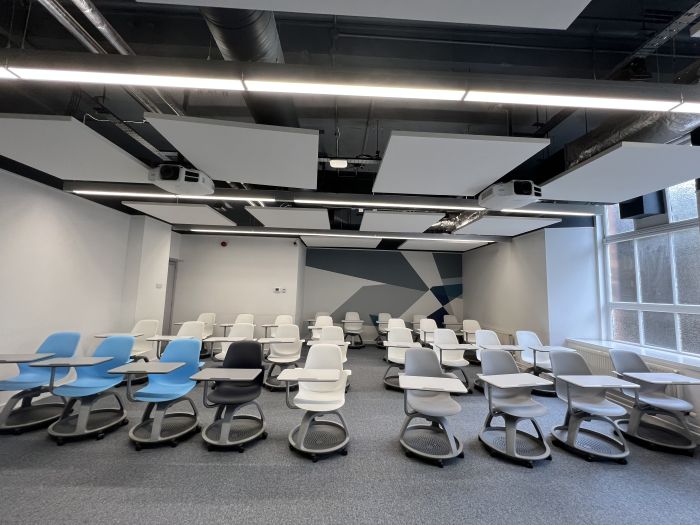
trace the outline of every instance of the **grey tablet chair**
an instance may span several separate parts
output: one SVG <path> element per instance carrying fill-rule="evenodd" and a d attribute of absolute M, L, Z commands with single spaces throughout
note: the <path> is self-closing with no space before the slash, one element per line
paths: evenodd
<path fill-rule="evenodd" d="M 413 342 L 413 337 L 411 329 L 403 327 L 404 328 L 392 328 L 389 332 L 386 344 L 387 352 L 386 360 L 388 365 L 383 378 L 385 388 L 393 390 L 402 390 L 399 385 L 399 379 L 398 372 L 404 369 L 406 351 L 410 348 L 421 348 L 420 342 Z M 392 343 L 401 344 L 401 346 L 392 346 Z M 390 375 L 391 370 L 396 370 L 396 373 Z"/>
<path fill-rule="evenodd" d="M 612 459 L 624 464 L 629 451 L 625 438 L 611 418 L 624 416 L 627 414 L 624 408 L 606 399 L 606 388 L 580 388 L 558 379 L 555 384 L 558 397 L 567 403 L 567 410 L 564 424 L 553 428 L 551 432 L 555 445 L 582 456 L 588 461 L 596 459 Z M 553 352 L 550 357 L 555 378 L 564 375 L 591 375 L 591 371 L 581 355 L 573 352 Z M 609 424 L 615 435 L 611 435 L 589 428 L 582 428 L 582 423 L 594 420 Z"/>
<path fill-rule="evenodd" d="M 654 385 L 636 380 L 625 376 L 626 373 L 644 372 L 651 372 L 639 355 L 631 351 L 619 350 L 610 350 L 610 356 L 616 371 L 623 379 L 640 384 L 640 390 L 622 391 L 627 395 L 633 397 L 634 403 L 630 413 L 630 417 L 617 420 L 616 424 L 626 437 L 639 444 L 654 449 L 659 449 L 672 452 L 686 453 L 692 456 L 697 445 L 688 427 L 686 417 L 693 409 L 693 405 L 687 401 L 667 394 L 666 389 L 667 385 Z M 674 419 L 680 428 L 680 432 L 643 420 L 644 415 L 649 416 L 661 415 Z"/>
<path fill-rule="evenodd" d="M 302 346 L 303 344 L 300 338 L 298 325 L 289 324 L 291 325 L 281 325 L 277 327 L 277 337 L 282 338 L 288 338 L 292 340 L 291 342 L 285 342 L 271 343 L 269 346 L 270 352 L 265 358 L 269 365 L 268 371 L 264 380 L 264 386 L 271 391 L 282 391 L 286 389 L 285 385 L 276 378 L 285 368 L 296 367 L 296 363 L 301 359 Z M 291 387 L 296 389 L 296 383 Z M 275 374 L 275 370 L 279 371 Z"/>
<path fill-rule="evenodd" d="M 202 429 L 202 436 L 209 450 L 220 447 L 235 447 L 238 452 L 244 452 L 243 444 L 267 437 L 263 413 L 256 399 L 261 395 L 264 370 L 263 365 L 262 347 L 259 343 L 251 341 L 232 342 L 224 360 L 223 368 L 242 369 L 257 369 L 261 372 L 255 380 L 243 382 L 232 382 L 228 381 L 214 382 L 214 388 L 210 389 L 210 382 L 206 380 L 203 395 L 203 404 L 209 408 L 217 407 L 213 422 Z M 251 405 L 255 407 L 259 416 L 239 413 L 241 409 Z"/>
<path fill-rule="evenodd" d="M 547 414 L 547 409 L 531 397 L 531 387 L 501 389 L 485 383 L 485 395 L 489 404 L 489 412 L 478 438 L 492 456 L 497 455 L 508 458 L 532 468 L 532 462 L 544 459 L 551 460 L 551 451 L 545 439 L 541 428 L 535 418 Z M 500 350 L 483 350 L 481 354 L 482 370 L 484 375 L 518 374 L 519 370 L 515 361 L 510 353 Z M 522 421 L 530 421 L 536 432 L 536 435 L 517 429 L 518 423 Z M 497 417 L 503 417 L 504 426 L 492 426 L 492 420 Z"/>
<path fill-rule="evenodd" d="M 454 331 L 446 328 L 441 329 L 437 328 L 433 335 L 433 349 L 439 357 L 442 367 L 447 372 L 455 372 L 459 371 L 464 380 L 463 382 L 469 394 L 471 391 L 469 388 L 469 382 L 465 369 L 469 366 L 469 362 L 464 357 L 464 350 L 450 350 L 440 349 L 440 345 L 458 345 L 459 341 Z"/>
<path fill-rule="evenodd" d="M 455 436 L 447 420 L 447 416 L 453 416 L 461 412 L 461 406 L 446 392 L 404 390 L 404 409 L 406 416 L 400 435 L 400 443 L 408 456 L 437 461 L 438 466 L 443 467 L 443 460 L 464 456 L 463 445 Z M 444 378 L 457 378 L 454 374 L 443 372 L 436 354 L 424 349 L 407 349 L 405 361 L 405 375 Z M 416 418 L 426 419 L 430 424 L 409 425 Z"/>
<path fill-rule="evenodd" d="M 378 335 L 375 341 L 378 347 L 383 347 L 385 342 L 385 338 L 388 332 L 388 322 L 391 318 L 391 314 L 387 313 L 379 313 L 377 320 L 377 329 Z"/>

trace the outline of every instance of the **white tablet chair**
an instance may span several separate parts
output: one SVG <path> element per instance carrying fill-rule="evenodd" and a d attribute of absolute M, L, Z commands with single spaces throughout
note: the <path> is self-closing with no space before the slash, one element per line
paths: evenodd
<path fill-rule="evenodd" d="M 441 363 L 441 365 L 445 371 L 450 372 L 459 371 L 463 377 L 465 386 L 469 389 L 469 381 L 466 373 L 465 368 L 469 366 L 469 362 L 464 357 L 464 350 L 456 349 L 440 349 L 442 345 L 458 345 L 460 344 L 454 331 L 446 328 L 441 329 L 437 328 L 433 335 L 433 348 Z"/>
<path fill-rule="evenodd" d="M 143 334 L 139 336 L 134 336 L 135 340 L 131 353 L 131 357 L 136 360 L 139 359 L 147 360 L 150 358 L 155 358 L 156 354 L 153 343 L 146 339 L 156 336 L 159 330 L 160 324 L 159 320 L 138 320 L 135 324 L 131 331 L 131 334 Z"/>
<path fill-rule="evenodd" d="M 531 398 L 532 387 L 518 387 L 498 388 L 485 382 L 485 395 L 489 403 L 489 412 L 479 435 L 479 439 L 491 455 L 499 455 L 523 464 L 531 468 L 533 461 L 545 459 L 551 460 L 551 452 L 541 428 L 535 418 L 547 414 L 547 408 Z M 513 356 L 508 352 L 497 350 L 484 350 L 481 354 L 483 375 L 514 375 L 518 378 L 519 370 Z M 518 423 L 524 420 L 530 421 L 535 430 L 536 435 L 517 429 Z M 492 426 L 492 419 L 502 417 L 504 421 L 504 426 Z"/>
<path fill-rule="evenodd" d="M 291 449 L 309 456 L 315 463 L 321 455 L 337 452 L 346 456 L 349 435 L 346 423 L 338 409 L 344 406 L 346 382 L 352 372 L 343 369 L 341 350 L 337 345 L 314 344 L 309 350 L 304 369 L 313 370 L 339 370 L 340 378 L 334 381 L 298 381 L 299 390 L 292 402 L 289 387 L 286 396 L 287 405 L 291 408 L 298 408 L 305 411 L 301 423 L 289 433 L 289 444 Z M 336 415 L 340 423 L 319 418 L 330 415 Z"/>
<path fill-rule="evenodd" d="M 344 333 L 342 328 L 337 326 L 326 326 L 321 328 L 321 334 L 319 342 L 321 344 L 326 344 L 337 345 L 341 350 L 343 364 L 347 362 L 347 349 L 350 343 L 344 339 Z"/>
<path fill-rule="evenodd" d="M 439 466 L 443 467 L 443 460 L 457 457 L 464 458 L 463 445 L 455 436 L 446 418 L 461 413 L 461 406 L 447 392 L 416 390 L 404 390 L 404 409 L 406 416 L 400 434 L 400 443 L 408 457 L 416 456 L 420 458 L 436 461 Z M 454 378 L 453 374 L 444 373 L 434 352 L 418 349 L 408 349 L 406 353 L 405 366 L 405 375 L 438 378 Z M 416 418 L 426 419 L 430 424 L 409 425 Z"/>
<path fill-rule="evenodd" d="M 254 318 L 254 314 L 253 314 L 241 313 L 243 314 L 238 314 L 234 322 L 234 324 L 255 324 Z"/>
<path fill-rule="evenodd" d="M 462 330 L 464 334 L 464 342 L 472 344 L 476 343 L 475 332 L 482 329 L 478 321 L 474 320 L 464 320 L 462 323 Z"/>
<path fill-rule="evenodd" d="M 387 332 L 395 328 L 406 328 L 405 322 L 403 319 L 399 318 L 390 318 L 387 323 Z"/>
<path fill-rule="evenodd" d="M 361 348 L 365 346 L 362 338 L 363 323 L 358 312 L 346 312 L 345 319 L 342 321 L 345 337 L 350 339 L 350 348 Z"/>
<path fill-rule="evenodd" d="M 390 329 L 386 343 L 387 353 L 386 360 L 389 364 L 385 372 L 383 379 L 386 388 L 389 389 L 401 391 L 398 380 L 399 378 L 398 373 L 389 375 L 390 371 L 396 369 L 400 371 L 404 369 L 406 351 L 410 348 L 421 348 L 421 343 L 413 341 L 412 331 L 408 328 L 402 327 L 399 327 Z M 392 343 L 400 345 L 401 346 L 392 346 Z"/>
<path fill-rule="evenodd" d="M 226 337 L 235 338 L 239 341 L 246 340 L 255 341 L 254 334 L 255 327 L 253 324 L 245 323 L 232 325 Z M 220 361 L 224 361 L 227 353 L 232 343 L 233 342 L 223 342 L 221 346 L 222 351 L 214 356 L 214 359 Z"/>
<path fill-rule="evenodd" d="M 419 335 L 420 327 L 420 322 L 423 318 L 424 319 L 428 317 L 426 315 L 418 314 L 414 314 L 413 317 L 412 324 L 412 328 L 414 332 L 417 336 Z"/>
<path fill-rule="evenodd" d="M 580 354 L 573 352 L 553 352 L 550 357 L 554 376 L 557 380 L 555 384 L 558 397 L 567 403 L 567 410 L 564 424 L 553 428 L 551 432 L 554 444 L 582 456 L 588 461 L 595 459 L 611 459 L 626 464 L 626 458 L 629 454 L 629 448 L 623 435 L 611 418 L 624 416 L 628 413 L 623 407 L 606 399 L 606 392 L 611 388 L 597 387 L 582 387 L 573 385 L 558 378 L 562 376 L 573 375 L 587 376 L 592 374 L 586 362 Z M 582 427 L 583 422 L 598 421 L 609 424 L 615 436 L 600 431 Z"/>
<path fill-rule="evenodd" d="M 428 318 L 424 318 L 420 320 L 419 339 L 424 344 L 429 344 L 433 342 L 434 338 L 434 334 L 437 329 L 437 323 L 432 319 Z"/>
<path fill-rule="evenodd" d="M 204 329 L 202 335 L 202 339 L 209 337 L 213 335 L 216 318 L 216 313 L 203 313 L 198 316 L 197 321 L 204 322 Z"/>
<path fill-rule="evenodd" d="M 276 378 L 282 370 L 292 367 L 296 367 L 296 363 L 301 359 L 302 342 L 301 340 L 298 326 L 293 324 L 278 326 L 276 337 L 293 339 L 293 341 L 288 343 L 270 343 L 269 348 L 269 352 L 265 359 L 270 364 L 263 385 L 271 391 L 285 390 L 285 385 Z M 273 373 L 278 369 L 280 370 L 277 374 Z"/>
<path fill-rule="evenodd" d="M 515 332 L 515 340 L 516 344 L 524 348 L 520 355 L 520 359 L 529 366 L 526 371 L 534 370 L 534 353 L 531 348 L 534 346 L 543 346 L 539 338 L 535 332 L 519 330 Z M 548 353 L 541 352 L 537 359 L 537 367 L 547 370 L 551 370 L 551 364 Z"/>
<path fill-rule="evenodd" d="M 377 329 L 378 335 L 375 341 L 379 347 L 384 346 L 384 337 L 386 337 L 388 330 L 388 322 L 392 315 L 388 313 L 379 313 L 377 320 Z"/>
<path fill-rule="evenodd" d="M 198 340 L 200 343 L 204 339 L 205 327 L 205 323 L 201 321 L 187 321 L 182 324 L 176 335 L 177 338 L 185 338 Z M 159 358 L 162 356 L 158 355 L 156 356 Z M 200 348 L 200 356 L 202 351 Z"/>
<path fill-rule="evenodd" d="M 321 334 L 321 328 L 325 326 L 333 326 L 333 319 L 329 316 L 325 316 L 321 315 L 316 317 L 315 324 L 311 327 L 312 331 L 312 340 L 316 341 L 320 340 Z"/>
<path fill-rule="evenodd" d="M 443 324 L 444 328 L 452 330 L 458 332 L 462 328 L 462 324 L 458 321 L 456 316 L 452 315 L 445 315 L 443 319 Z"/>
<path fill-rule="evenodd" d="M 273 324 L 277 326 L 271 328 L 270 333 L 270 337 L 277 337 L 277 332 L 276 328 L 282 325 L 295 324 L 293 316 L 285 314 L 277 315 Z"/>
<path fill-rule="evenodd" d="M 484 346 L 493 345 L 501 345 L 500 341 L 497 334 L 491 330 L 486 330 L 480 329 L 475 331 L 475 344 L 477 345 L 476 356 L 477 361 L 481 362 L 481 351 Z"/>
<path fill-rule="evenodd" d="M 657 384 L 647 383 L 626 376 L 627 373 L 646 373 L 651 372 L 646 364 L 637 353 L 625 350 L 610 350 L 610 356 L 617 373 L 624 379 L 641 385 L 639 391 L 622 391 L 627 395 L 633 398 L 633 406 L 630 412 L 630 417 L 616 420 L 616 424 L 623 434 L 634 442 L 652 449 L 658 449 L 673 452 L 685 453 L 692 456 L 697 444 L 688 426 L 687 417 L 693 410 L 693 405 L 686 400 L 671 396 L 666 393 L 667 384 L 661 383 Z M 646 416 L 664 416 L 673 419 L 678 425 L 679 431 L 667 427 L 663 427 L 650 421 L 642 419 Z"/>

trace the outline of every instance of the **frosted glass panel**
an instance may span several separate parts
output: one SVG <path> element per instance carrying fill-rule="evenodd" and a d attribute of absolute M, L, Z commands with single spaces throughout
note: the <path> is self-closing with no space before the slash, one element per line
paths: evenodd
<path fill-rule="evenodd" d="M 696 228 L 673 233 L 673 241 L 675 256 L 677 296 L 679 304 L 689 304 L 700 305 L 700 229 Z"/>
<path fill-rule="evenodd" d="M 618 310 L 616 309 L 612 311 L 613 337 L 614 340 L 634 343 L 640 343 L 638 312 L 627 310 Z"/>
<path fill-rule="evenodd" d="M 619 212 L 619 206 L 616 204 L 612 205 L 606 206 L 606 222 L 607 226 L 606 231 L 607 235 L 612 235 L 632 231 L 634 230 L 634 223 L 632 219 L 620 219 Z"/>
<path fill-rule="evenodd" d="M 670 249 L 667 234 L 637 240 L 637 243 L 642 302 L 672 304 L 673 300 Z"/>
<path fill-rule="evenodd" d="M 642 312 L 644 329 L 644 344 L 654 346 L 670 349 L 677 349 L 676 339 L 674 314 L 662 312 Z"/>
<path fill-rule="evenodd" d="M 611 298 L 612 302 L 637 302 L 636 273 L 635 268 L 634 245 L 633 241 L 626 241 L 624 242 L 609 244 L 608 249 L 610 276 Z"/>
<path fill-rule="evenodd" d="M 694 179 L 687 182 L 671 187 L 667 189 L 667 199 L 669 210 L 669 218 L 670 222 L 677 222 L 698 217 L 697 201 L 696 196 L 695 183 Z"/>
<path fill-rule="evenodd" d="M 680 314 L 679 316 L 681 337 L 681 347 L 682 351 L 696 354 L 700 354 L 700 315 L 688 314 Z"/>

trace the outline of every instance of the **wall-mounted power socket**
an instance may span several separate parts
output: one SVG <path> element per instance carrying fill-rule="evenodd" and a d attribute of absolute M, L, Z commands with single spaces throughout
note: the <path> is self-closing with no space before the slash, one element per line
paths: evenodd
<path fill-rule="evenodd" d="M 285 293 L 287 292 L 286 288 L 276 287 L 275 287 L 273 291 L 273 293 L 279 294 L 280 293 Z"/>

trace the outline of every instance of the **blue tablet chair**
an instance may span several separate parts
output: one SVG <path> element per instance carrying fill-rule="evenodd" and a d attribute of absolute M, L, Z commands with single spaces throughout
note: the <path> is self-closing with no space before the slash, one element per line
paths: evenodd
<path fill-rule="evenodd" d="M 110 357 L 110 360 L 100 364 L 83 367 L 76 367 L 77 378 L 72 382 L 53 388 L 53 393 L 68 400 L 59 419 L 49 427 L 48 433 L 61 446 L 65 440 L 85 438 L 94 436 L 98 440 L 103 438 L 106 432 L 128 423 L 125 410 L 125 405 L 121 395 L 113 389 L 125 379 L 122 375 L 108 374 L 109 370 L 125 364 L 129 361 L 135 338 L 131 336 L 113 336 L 105 339 L 93 353 L 93 357 Z M 117 400 L 118 408 L 93 408 L 100 399 L 112 396 Z"/>
<path fill-rule="evenodd" d="M 140 423 L 130 429 L 129 436 L 138 451 L 144 445 L 151 445 L 168 443 L 172 446 L 176 446 L 179 439 L 189 434 L 199 431 L 197 408 L 187 394 L 196 386 L 196 382 L 189 378 L 199 370 L 199 360 L 201 341 L 194 339 L 180 339 L 170 342 L 160 360 L 162 362 L 180 362 L 185 364 L 169 373 L 148 375 L 148 385 L 132 394 L 130 384 L 127 384 L 129 400 L 148 403 Z M 192 409 L 192 413 L 180 412 L 167 413 L 169 407 L 183 401 L 188 402 Z"/>
<path fill-rule="evenodd" d="M 38 368 L 32 367 L 27 363 L 18 363 L 19 374 L 0 382 L 0 391 L 19 391 L 8 400 L 0 415 L 0 432 L 10 432 L 18 434 L 24 431 L 49 425 L 58 419 L 64 407 L 64 403 L 46 403 L 32 404 L 33 399 L 49 391 L 48 387 L 50 382 L 51 370 L 47 368 Z M 75 353 L 81 335 L 76 332 L 57 332 L 48 336 L 37 350 L 37 354 L 46 353 L 51 354 L 55 357 L 72 357 Z M 66 368 L 58 368 L 56 372 L 56 380 L 63 379 L 70 370 Z M 15 408 L 20 401 L 22 406 Z"/>

